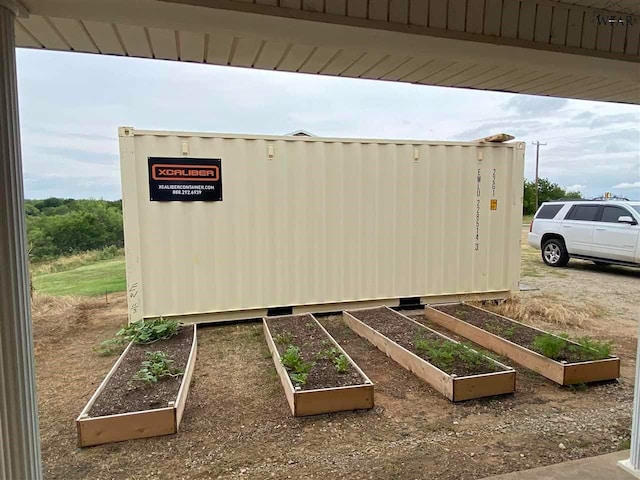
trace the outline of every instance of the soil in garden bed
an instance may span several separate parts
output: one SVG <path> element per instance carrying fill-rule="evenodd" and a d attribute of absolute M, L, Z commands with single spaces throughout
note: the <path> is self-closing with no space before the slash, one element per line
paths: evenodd
<path fill-rule="evenodd" d="M 448 305 L 434 306 L 433 308 L 519 345 L 542 354 L 534 345 L 535 338 L 544 334 L 541 331 L 509 320 L 464 304 L 452 304 Z M 599 358 L 593 352 L 567 340 L 567 346 L 561 350 L 558 356 L 555 360 L 573 363 L 588 361 Z"/>
<path fill-rule="evenodd" d="M 276 317 L 267 319 L 268 326 L 279 354 L 282 358 L 289 345 L 297 346 L 300 350 L 300 355 L 305 362 L 314 364 L 310 371 L 305 384 L 300 386 L 302 390 L 307 390 L 358 385 L 364 384 L 365 380 L 350 362 L 347 369 L 344 373 L 338 373 L 335 366 L 329 358 L 321 358 L 321 353 L 336 347 L 309 314 L 300 316 Z M 280 339 L 288 339 L 286 343 Z"/>
<path fill-rule="evenodd" d="M 426 352 L 418 350 L 415 344 L 417 338 L 437 342 L 438 346 L 447 343 L 453 343 L 428 329 L 420 326 L 394 312 L 384 308 L 377 308 L 364 310 L 347 312 L 356 318 L 396 343 L 450 375 L 454 374 L 460 377 L 506 371 L 491 360 L 483 356 L 476 356 L 473 362 L 466 361 L 455 356 L 445 363 L 430 357 Z"/>
<path fill-rule="evenodd" d="M 94 403 L 89 412 L 89 417 L 95 417 L 169 407 L 168 403 L 176 400 L 183 376 L 163 378 L 155 384 L 149 385 L 139 381 L 129 383 L 140 368 L 142 363 L 146 358 L 145 352 L 163 351 L 174 362 L 172 366 L 180 370 L 185 371 L 193 341 L 193 327 L 182 327 L 174 337 L 147 345 L 132 345 L 108 383 Z"/>

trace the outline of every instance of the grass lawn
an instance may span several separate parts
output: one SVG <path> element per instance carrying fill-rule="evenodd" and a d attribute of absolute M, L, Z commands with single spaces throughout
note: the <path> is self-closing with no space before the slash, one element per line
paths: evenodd
<path fill-rule="evenodd" d="M 99 261 L 66 271 L 51 273 L 33 273 L 33 282 L 36 291 L 52 295 L 71 295 L 90 296 L 103 295 L 107 292 L 112 293 L 126 290 L 125 261 L 123 256 L 112 259 Z"/>

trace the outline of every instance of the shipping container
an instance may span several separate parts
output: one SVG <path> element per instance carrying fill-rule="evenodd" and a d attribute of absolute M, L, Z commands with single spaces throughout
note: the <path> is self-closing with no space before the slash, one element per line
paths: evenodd
<path fill-rule="evenodd" d="M 129 321 L 162 315 L 184 317 L 183 321 L 208 322 L 262 317 L 268 313 L 290 313 L 334 311 L 367 306 L 503 298 L 518 290 L 523 187 L 524 143 L 455 142 L 274 136 L 147 131 L 122 126 L 119 130 L 123 194 Z"/>

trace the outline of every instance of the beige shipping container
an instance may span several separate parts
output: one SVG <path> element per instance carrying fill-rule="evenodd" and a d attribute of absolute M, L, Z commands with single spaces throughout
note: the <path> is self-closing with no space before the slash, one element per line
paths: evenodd
<path fill-rule="evenodd" d="M 185 321 L 213 321 L 260 317 L 276 307 L 291 307 L 293 313 L 326 311 L 385 304 L 393 307 L 408 298 L 429 302 L 463 299 L 499 299 L 519 289 L 524 143 L 453 142 L 266 136 L 150 131 L 119 128 L 123 194 L 129 313 L 130 321 L 157 316 L 186 316 Z M 159 157 L 169 163 L 189 166 L 193 159 L 221 159 L 222 201 L 150 201 L 150 157 Z"/>

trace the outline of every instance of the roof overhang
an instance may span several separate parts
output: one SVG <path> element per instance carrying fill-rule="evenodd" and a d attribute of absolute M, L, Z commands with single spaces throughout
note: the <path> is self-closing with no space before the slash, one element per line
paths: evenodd
<path fill-rule="evenodd" d="M 237 0 L 24 0 L 30 16 L 17 19 L 17 44 L 22 47 L 110 54 L 351 77 L 617 102 L 640 103 L 640 17 L 630 12 L 613 12 L 543 0 L 430 0 L 302 0 L 258 0 L 254 3 Z M 597 15 L 619 18 L 624 23 L 597 24 Z M 475 14 L 483 19 L 478 27 Z M 424 8 L 425 18 L 416 16 Z M 366 9 L 360 13 L 355 6 Z"/>

